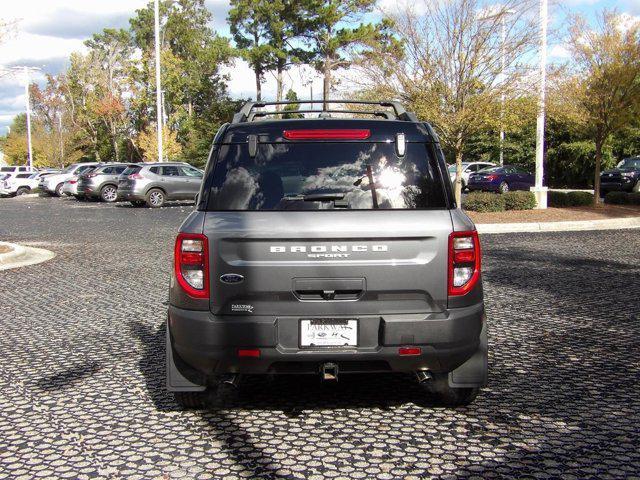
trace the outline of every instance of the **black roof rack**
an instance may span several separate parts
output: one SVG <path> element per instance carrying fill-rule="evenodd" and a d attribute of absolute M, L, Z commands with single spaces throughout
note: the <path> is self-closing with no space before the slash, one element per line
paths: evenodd
<path fill-rule="evenodd" d="M 257 117 L 263 117 L 269 115 L 281 115 L 303 113 L 335 113 L 366 114 L 391 119 L 414 122 L 419 121 L 414 113 L 407 112 L 399 102 L 395 101 L 371 101 L 349 100 L 296 100 L 294 101 L 277 101 L 270 102 L 266 101 L 254 102 L 250 101 L 244 104 L 240 111 L 234 115 L 232 123 L 250 122 L 254 121 Z M 326 104 L 376 105 L 375 106 L 392 108 L 392 111 L 376 110 L 352 110 L 327 109 Z M 311 104 L 311 109 L 290 110 L 254 111 L 256 109 L 263 108 L 268 106 L 289 105 L 298 105 L 300 104 Z M 314 109 L 313 104 L 320 104 L 322 108 Z"/>

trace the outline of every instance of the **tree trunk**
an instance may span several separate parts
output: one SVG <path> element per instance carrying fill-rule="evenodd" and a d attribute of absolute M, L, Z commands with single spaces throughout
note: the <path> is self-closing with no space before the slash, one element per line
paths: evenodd
<path fill-rule="evenodd" d="M 602 155 L 602 151 L 604 140 L 600 139 L 596 139 L 595 158 L 594 195 L 594 207 L 599 207 L 600 189 L 600 176 Z"/>
<path fill-rule="evenodd" d="M 276 100 L 278 102 L 282 101 L 284 96 L 283 94 L 284 86 L 283 71 L 284 73 L 284 62 L 280 59 L 276 68 L 277 73 L 276 78 L 277 81 Z M 275 110 L 281 111 L 281 105 L 277 105 Z"/>
<path fill-rule="evenodd" d="M 454 191 L 456 204 L 458 208 L 462 208 L 461 196 L 462 192 L 462 162 L 463 158 L 462 145 L 462 135 L 458 133 L 455 148 L 456 174 L 454 186 Z"/>
<path fill-rule="evenodd" d="M 323 75 L 324 73 L 323 84 L 323 100 L 326 102 L 322 105 L 324 110 L 328 109 L 328 105 L 325 100 L 329 100 L 330 91 L 331 83 L 331 60 L 327 55 L 324 62 L 324 70 Z"/>
<path fill-rule="evenodd" d="M 255 70 L 256 91 L 256 101 L 261 101 L 262 99 L 261 84 L 261 75 L 259 71 L 260 70 Z"/>

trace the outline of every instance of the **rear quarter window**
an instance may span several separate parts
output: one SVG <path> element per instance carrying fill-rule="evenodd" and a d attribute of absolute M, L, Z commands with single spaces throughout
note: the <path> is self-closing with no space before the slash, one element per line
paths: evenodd
<path fill-rule="evenodd" d="M 268 210 L 315 210 L 338 209 L 364 210 L 383 209 L 429 209 L 446 207 L 446 198 L 435 160 L 427 143 L 407 143 L 405 156 L 397 157 L 394 143 L 336 142 L 293 142 L 289 143 L 259 143 L 255 158 L 249 155 L 247 144 L 222 144 L 218 150 L 207 209 L 216 211 L 235 210 L 247 211 Z"/>

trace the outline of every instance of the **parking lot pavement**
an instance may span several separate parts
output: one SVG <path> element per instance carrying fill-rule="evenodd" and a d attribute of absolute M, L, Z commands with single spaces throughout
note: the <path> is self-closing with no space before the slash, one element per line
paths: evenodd
<path fill-rule="evenodd" d="M 640 478 L 640 361 L 640 230 L 483 236 L 486 301 L 490 326 L 490 385 L 471 407 L 452 410 L 433 408 L 418 386 L 405 376 L 345 376 L 336 384 L 320 384 L 316 378 L 246 378 L 238 390 L 223 390 L 209 412 L 182 412 L 164 391 L 163 327 L 173 234 L 191 207 L 185 206 L 151 210 L 51 198 L 34 198 L 0 202 L 0 238 L 54 250 L 58 255 L 48 263 L 0 273 L 0 479 L 65 478 L 325 478 L 365 479 L 458 478 Z"/>

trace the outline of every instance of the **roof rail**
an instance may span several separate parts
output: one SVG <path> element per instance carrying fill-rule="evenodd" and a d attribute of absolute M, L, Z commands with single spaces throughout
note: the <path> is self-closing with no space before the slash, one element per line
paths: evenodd
<path fill-rule="evenodd" d="M 231 123 L 249 122 L 254 121 L 256 117 L 261 117 L 269 115 L 279 115 L 301 113 L 337 113 L 366 114 L 384 117 L 388 119 L 393 119 L 392 112 L 396 119 L 406 121 L 417 122 L 418 120 L 414 113 L 407 112 L 399 102 L 395 101 L 372 101 L 350 100 L 295 100 L 293 101 L 272 101 L 274 102 L 262 101 L 256 102 L 250 101 L 245 103 L 238 113 L 235 114 Z M 391 108 L 394 112 L 386 111 L 370 111 L 327 109 L 326 104 L 342 104 L 365 105 L 372 105 Z M 290 105 L 298 105 L 300 104 L 311 104 L 312 109 L 281 111 L 255 111 L 253 110 L 269 106 Z M 313 108 L 313 104 L 322 104 L 322 109 L 316 109 Z"/>

